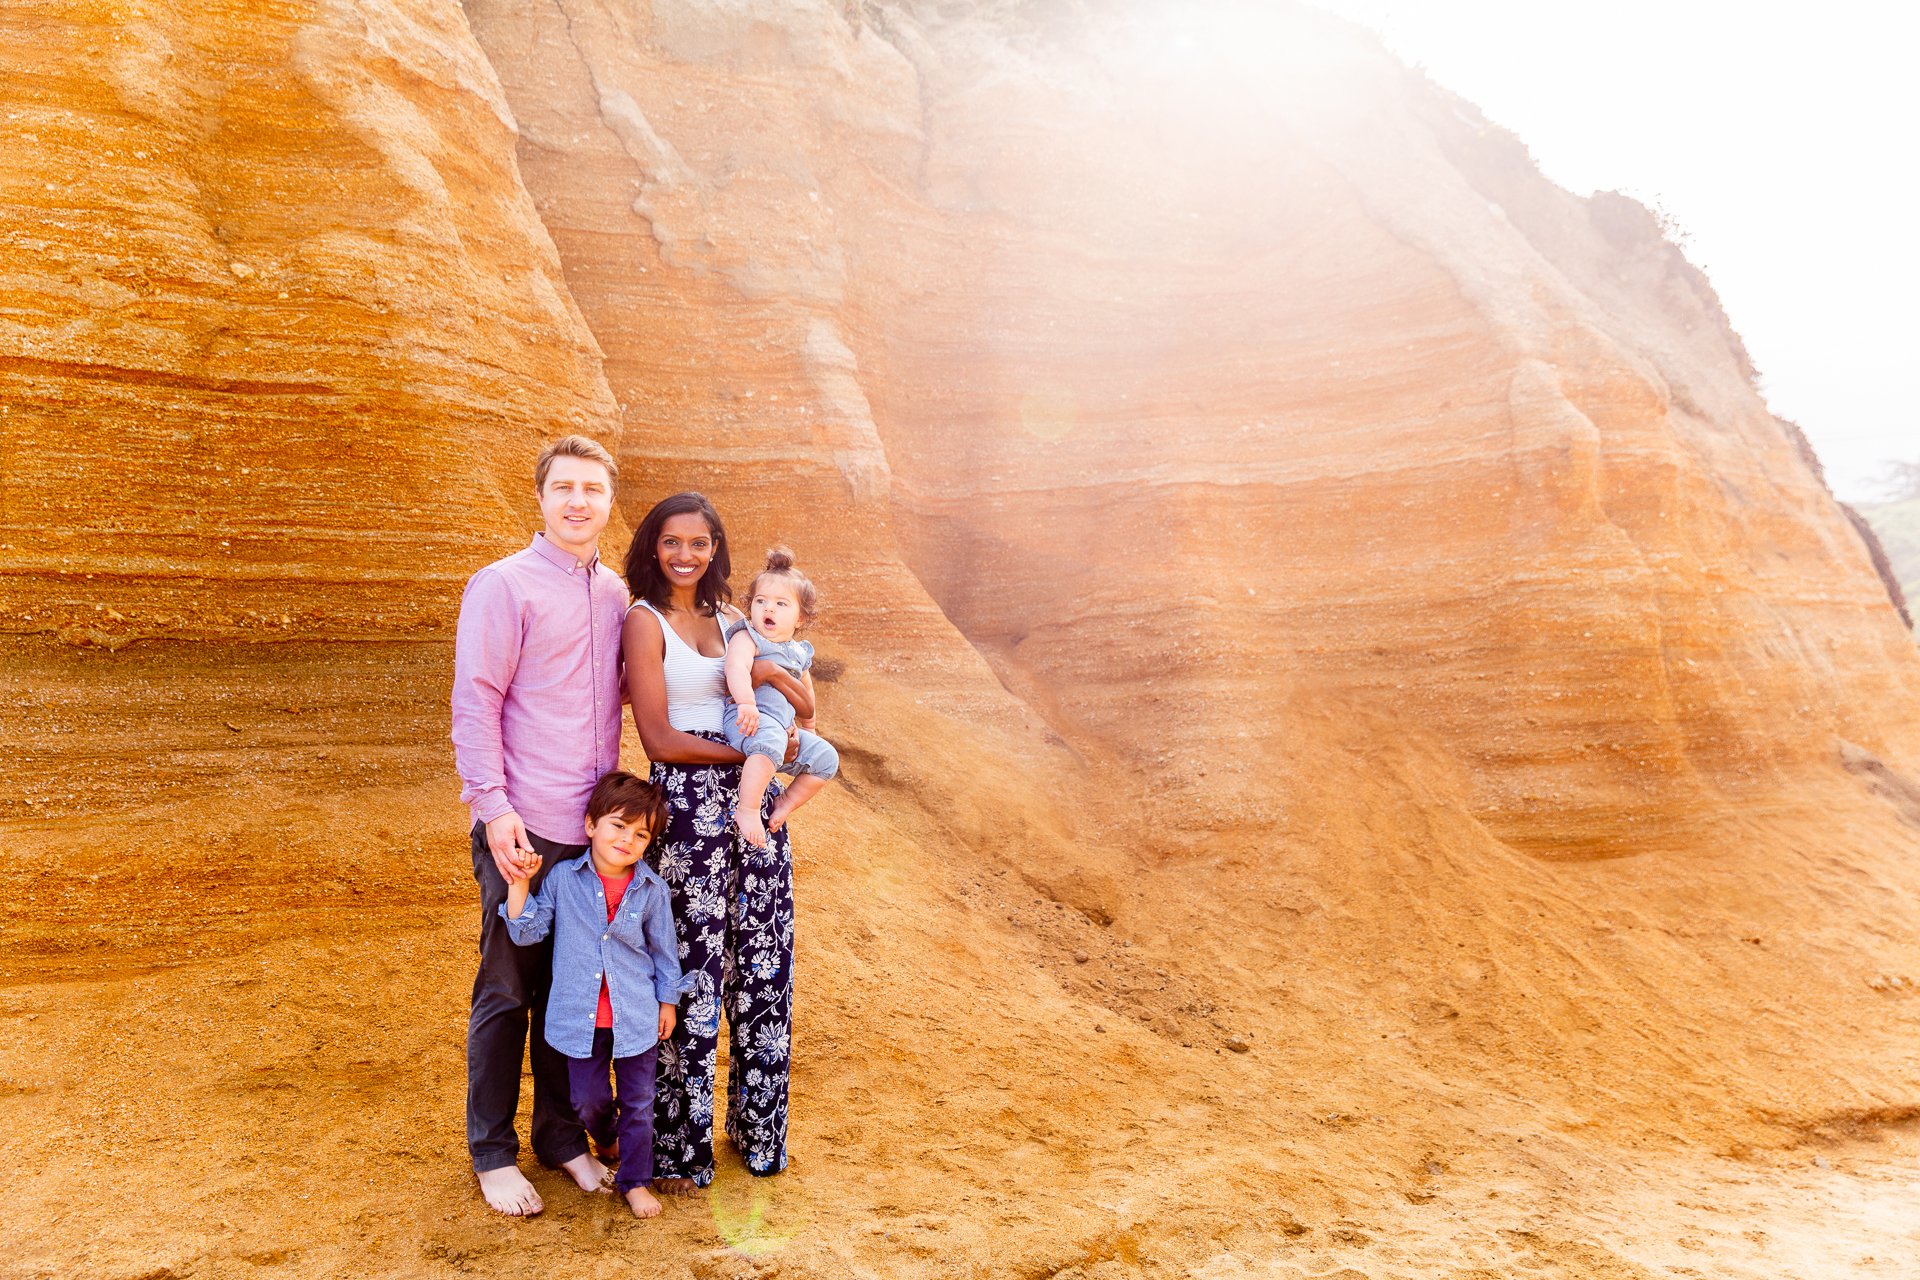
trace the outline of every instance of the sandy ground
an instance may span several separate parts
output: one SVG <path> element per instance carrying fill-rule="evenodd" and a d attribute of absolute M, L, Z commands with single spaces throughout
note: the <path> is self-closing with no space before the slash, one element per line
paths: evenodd
<path fill-rule="evenodd" d="M 717 1183 L 644 1224 L 550 1172 L 533 1172 L 549 1210 L 530 1222 L 493 1217 L 475 1194 L 462 1143 L 466 990 L 471 978 L 474 892 L 442 714 L 446 645 L 130 647 L 114 655 L 31 643 L 8 650 L 25 711 L 0 727 L 8 911 L 0 921 L 0 1126 L 20 1234 L 0 1274 L 43 1277 L 578 1275 L 904 1277 L 1722 1277 L 1757 1280 L 1920 1276 L 1920 1130 L 1911 1107 L 1855 1108 L 1833 1122 L 1681 1120 L 1630 1094 L 1574 1116 L 1564 1094 L 1529 1083 L 1499 1047 L 1449 1029 L 1476 1016 L 1378 1025 L 1331 955 L 1286 968 L 1290 997 L 1233 974 L 1260 967 L 1259 915 L 1285 914 L 1284 889 L 1268 883 L 1212 936 L 1175 928 L 1183 903 L 1153 916 L 1154 872 L 1138 871 L 1107 926 L 1071 905 L 938 797 L 879 786 L 869 763 L 803 815 L 792 1169 L 755 1181 L 724 1148 Z M 1914 1047 L 1909 1000 L 1890 991 L 1891 1035 Z"/>

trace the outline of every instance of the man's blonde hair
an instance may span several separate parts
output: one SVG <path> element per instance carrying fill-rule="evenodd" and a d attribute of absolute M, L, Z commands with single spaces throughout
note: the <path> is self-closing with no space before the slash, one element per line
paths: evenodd
<path fill-rule="evenodd" d="M 541 493 L 553 460 L 558 457 L 574 457 L 587 459 L 599 463 L 607 470 L 610 482 L 618 481 L 618 466 L 610 452 L 591 438 L 576 434 L 571 434 L 548 443 L 537 457 L 534 475 L 536 493 Z"/>

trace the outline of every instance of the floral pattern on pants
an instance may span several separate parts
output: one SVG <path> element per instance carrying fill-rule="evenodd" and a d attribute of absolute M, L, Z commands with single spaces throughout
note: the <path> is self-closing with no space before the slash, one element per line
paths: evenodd
<path fill-rule="evenodd" d="M 740 840 L 730 820 L 737 796 L 739 767 L 654 763 L 650 779 L 662 791 L 668 810 L 666 827 L 648 857 L 670 889 L 683 974 L 697 976 L 671 1038 L 661 1046 L 655 1107 L 655 1178 L 687 1177 L 703 1187 L 713 1179 L 712 1128 L 719 1021 L 723 1011 L 730 1027 L 727 1135 L 755 1175 L 775 1174 L 786 1167 L 794 914 L 788 830 L 772 833 L 765 849 Z M 763 820 L 781 790 L 777 782 L 768 789 Z"/>

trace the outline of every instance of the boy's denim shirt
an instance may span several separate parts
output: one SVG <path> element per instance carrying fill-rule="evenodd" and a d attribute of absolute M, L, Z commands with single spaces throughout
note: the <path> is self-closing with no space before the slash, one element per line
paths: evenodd
<path fill-rule="evenodd" d="M 614 920 L 608 921 L 605 892 L 590 853 L 556 865 L 516 919 L 508 917 L 505 902 L 498 907 L 514 943 L 524 946 L 539 942 L 552 930 L 555 936 L 552 980 L 545 1018 L 545 1039 L 556 1051 L 571 1058 L 591 1058 L 599 993 L 604 973 L 613 1012 L 613 1058 L 643 1054 L 658 1043 L 659 1004 L 676 1004 L 698 974 L 682 979 L 668 887 L 644 862 L 637 863 Z"/>

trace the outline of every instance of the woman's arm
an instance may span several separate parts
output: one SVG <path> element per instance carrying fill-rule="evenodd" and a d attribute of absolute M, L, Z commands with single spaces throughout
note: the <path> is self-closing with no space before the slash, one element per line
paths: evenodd
<path fill-rule="evenodd" d="M 752 682 L 754 686 L 770 685 L 782 694 L 794 709 L 798 719 L 811 719 L 814 713 L 814 700 L 810 685 L 793 676 L 770 659 L 758 659 L 752 667 Z"/>
<path fill-rule="evenodd" d="M 815 731 L 814 699 L 814 688 L 810 670 L 802 673 L 801 680 L 805 687 L 808 699 L 809 712 L 804 715 L 796 714 L 796 722 L 800 727 L 810 731 Z"/>
<path fill-rule="evenodd" d="M 739 764 L 745 758 L 722 742 L 716 742 L 674 729 L 668 720 L 664 674 L 664 637 L 661 621 L 647 608 L 634 608 L 626 615 L 622 639 L 625 693 L 642 746 L 650 761 L 683 764 Z"/>

